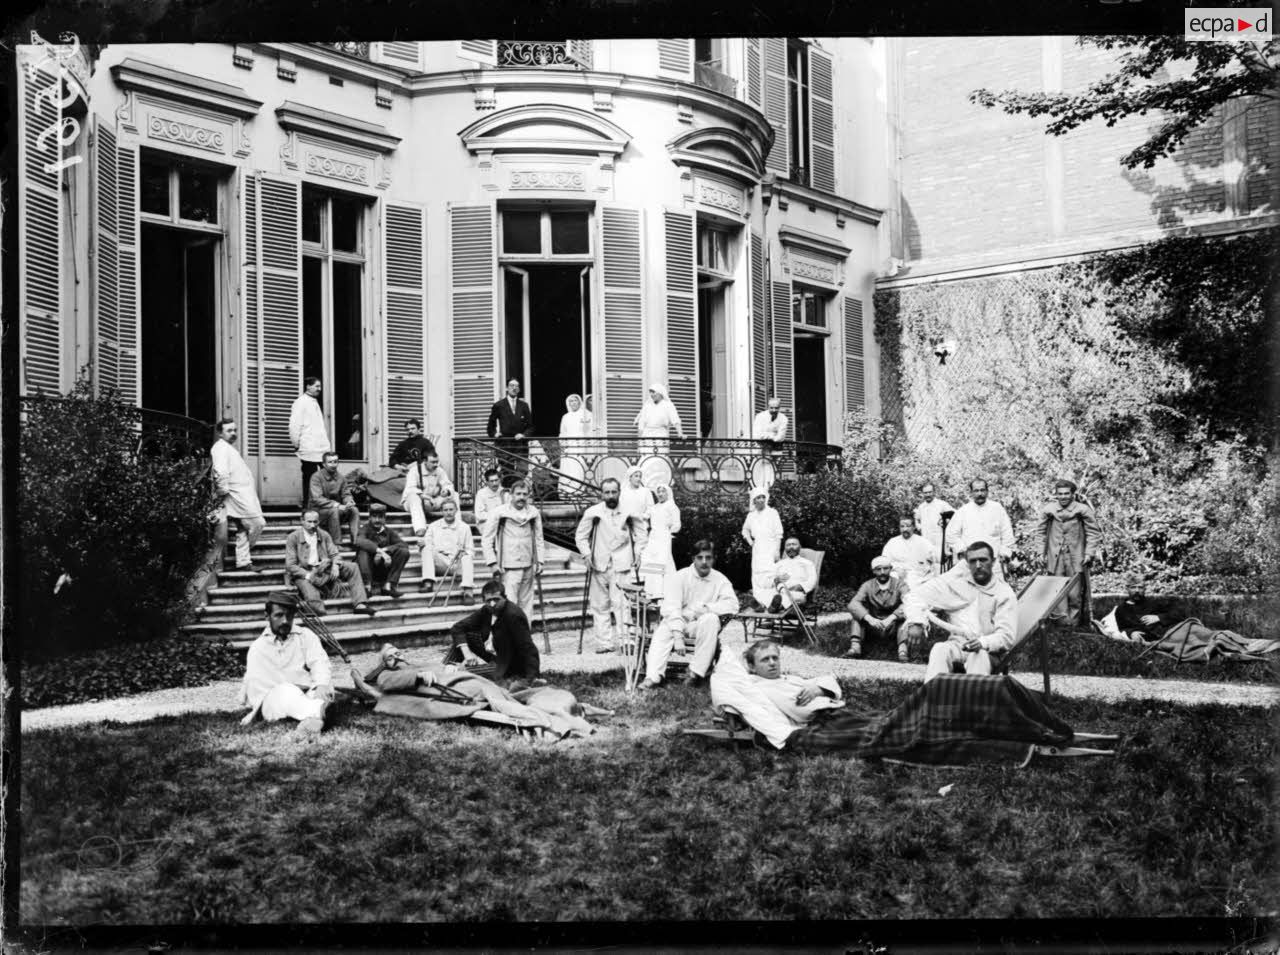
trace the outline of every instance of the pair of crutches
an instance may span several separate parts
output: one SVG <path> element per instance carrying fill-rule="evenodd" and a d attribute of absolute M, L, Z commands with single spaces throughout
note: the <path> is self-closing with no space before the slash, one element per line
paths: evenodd
<path fill-rule="evenodd" d="M 451 596 L 456 585 L 459 573 L 458 568 L 463 551 L 458 550 L 447 567 L 445 574 L 449 581 L 448 590 L 445 594 L 441 607 L 447 607 Z M 433 588 L 432 594 L 427 606 L 430 608 L 434 607 L 436 598 L 441 592 L 439 588 Z M 424 547 L 423 560 L 431 560 L 433 569 L 435 556 L 434 551 L 427 553 Z M 468 530 L 468 539 L 471 534 Z"/>
<path fill-rule="evenodd" d="M 795 612 L 799 627 L 811 645 L 816 646 L 818 642 L 815 635 L 806 618 L 802 607 L 795 603 L 794 598 L 788 607 L 782 610 L 779 620 L 779 624 L 785 621 L 787 615 L 793 611 Z M 785 594 L 785 583 L 779 582 L 774 587 L 781 597 Z"/>
<path fill-rule="evenodd" d="M 541 576 L 536 571 L 536 543 L 540 533 L 541 514 L 539 512 L 535 519 L 540 524 L 535 530 L 535 535 L 533 544 L 535 564 L 534 583 L 539 610 L 544 650 L 549 656 L 552 652 L 545 617 L 545 606 L 541 584 Z M 498 569 L 494 574 L 495 579 L 501 579 L 503 572 L 503 531 L 507 517 L 499 517 L 495 534 L 497 565 Z"/>
<path fill-rule="evenodd" d="M 584 580 L 583 594 L 580 615 L 580 624 L 578 648 L 578 653 L 583 654 L 583 648 L 586 618 L 588 609 L 591 580 L 595 572 L 593 567 L 594 561 L 594 548 L 600 517 L 592 517 L 592 528 L 589 541 L 588 555 L 586 560 L 587 568 Z M 635 581 L 637 585 L 642 584 L 635 549 L 634 527 L 632 521 L 632 516 L 628 515 L 626 519 L 630 541 L 630 550 Z"/>
<path fill-rule="evenodd" d="M 350 658 L 336 637 L 319 616 L 312 613 L 303 600 L 299 599 L 297 607 L 298 614 L 305 626 L 317 635 L 323 645 L 331 652 L 336 652 L 347 665 L 351 664 Z"/>

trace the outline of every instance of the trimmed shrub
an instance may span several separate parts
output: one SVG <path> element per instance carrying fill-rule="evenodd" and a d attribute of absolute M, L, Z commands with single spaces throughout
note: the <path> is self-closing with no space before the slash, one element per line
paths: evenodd
<path fill-rule="evenodd" d="M 87 380 L 81 380 L 66 399 L 37 399 L 29 403 L 20 434 L 18 508 L 20 543 L 18 622 L 27 658 L 57 656 L 71 651 L 169 635 L 188 613 L 187 586 L 212 544 L 214 498 L 206 459 L 164 448 L 162 442 L 142 439 L 141 412 L 109 396 L 95 397 Z"/>

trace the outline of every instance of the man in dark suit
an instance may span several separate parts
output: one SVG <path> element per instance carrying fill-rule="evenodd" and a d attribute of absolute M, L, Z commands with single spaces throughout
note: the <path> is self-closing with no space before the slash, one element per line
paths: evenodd
<path fill-rule="evenodd" d="M 507 384 L 507 395 L 493 404 L 487 425 L 488 437 L 498 439 L 495 443 L 498 448 L 528 458 L 528 434 L 532 430 L 533 422 L 530 405 L 519 397 L 521 385 L 517 379 L 511 379 Z M 500 462 L 504 473 L 503 485 L 507 486 L 524 475 L 524 465 L 513 465 L 509 462 Z"/>
<path fill-rule="evenodd" d="M 450 632 L 452 647 L 446 656 L 445 663 L 463 662 L 468 668 L 492 664 L 493 672 L 490 678 L 494 681 L 521 681 L 528 683 L 538 678 L 540 671 L 540 655 L 531 637 L 529 619 L 516 604 L 506 599 L 502 585 L 491 579 L 482 589 L 482 606 L 453 625 Z"/>
<path fill-rule="evenodd" d="M 366 590 L 372 593 L 381 582 L 381 592 L 395 598 L 401 597 L 402 593 L 398 588 L 401 573 L 410 556 L 410 550 L 397 533 L 386 525 L 386 506 L 380 503 L 370 504 L 368 522 L 355 542 L 357 564 Z"/>

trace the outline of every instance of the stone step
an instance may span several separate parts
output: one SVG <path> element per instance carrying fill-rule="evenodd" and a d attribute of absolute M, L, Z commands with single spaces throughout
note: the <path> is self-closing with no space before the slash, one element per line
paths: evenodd
<path fill-rule="evenodd" d="M 219 573 L 219 581 L 253 580 L 263 576 L 278 577 L 284 573 L 285 556 L 283 546 L 276 548 L 269 547 L 263 548 L 255 547 L 252 556 L 254 566 L 266 572 L 262 574 L 234 570 L 234 554 L 230 550 L 224 558 L 224 570 Z M 547 562 L 549 566 L 565 567 L 574 562 L 576 557 L 563 549 L 549 546 L 547 550 Z M 407 568 L 416 568 L 416 572 L 420 577 L 421 557 L 418 548 L 412 546 Z M 472 554 L 477 566 L 477 573 L 483 572 L 485 565 L 481 549 L 477 546 Z M 354 564 L 356 560 L 356 550 L 344 547 L 339 554 L 344 561 Z"/>
<path fill-rule="evenodd" d="M 350 641 L 372 641 L 375 646 L 388 639 L 405 640 L 404 646 L 419 645 L 407 641 L 417 639 L 426 641 L 447 633 L 452 624 L 477 608 L 450 603 L 451 606 L 402 610 L 381 610 L 374 617 L 346 612 L 331 612 L 321 618 L 328 629 L 348 648 Z M 255 618 L 242 620 L 195 622 L 182 628 L 187 636 L 219 643 L 227 641 L 236 646 L 247 646 L 262 632 L 265 622 L 260 607 Z M 532 626 L 535 631 L 540 630 L 544 613 L 549 625 L 579 621 L 581 612 L 581 592 L 558 596 L 547 595 L 546 605 L 541 612 L 535 610 Z"/>
<path fill-rule="evenodd" d="M 224 586 L 221 578 L 218 586 L 207 591 L 210 603 L 204 610 L 209 613 L 230 606 L 251 605 L 258 608 L 268 594 L 283 587 L 283 577 L 273 580 L 265 575 L 255 575 L 245 574 L 253 580 L 238 581 L 232 586 Z M 576 572 L 571 569 L 544 570 L 542 586 L 545 592 L 555 588 L 574 587 L 581 591 L 584 578 L 584 572 Z M 401 577 L 402 603 L 420 597 L 425 601 L 429 599 L 429 594 L 418 594 L 420 574 L 416 572 L 411 575 L 407 572 Z M 474 588 L 477 594 L 489 577 L 481 572 L 477 574 Z M 442 591 L 448 589 L 447 578 L 442 577 L 438 584 Z M 461 584 L 454 586 L 455 600 L 461 589 Z M 392 600 L 388 596 L 375 599 Z M 350 601 L 338 601 L 346 605 Z"/>

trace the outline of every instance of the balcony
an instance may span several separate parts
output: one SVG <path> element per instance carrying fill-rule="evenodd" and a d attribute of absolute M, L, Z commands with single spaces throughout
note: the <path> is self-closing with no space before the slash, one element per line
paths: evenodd
<path fill-rule="evenodd" d="M 730 97 L 737 98 L 737 81 L 732 77 L 722 72 L 717 65 L 718 61 L 709 61 L 707 62 L 696 62 L 694 68 L 694 84 L 698 86 L 718 92 Z"/>
<path fill-rule="evenodd" d="M 591 69 L 590 41 L 565 40 L 561 41 L 499 41 L 497 45 L 497 67 L 502 68 L 544 68 Z"/>

